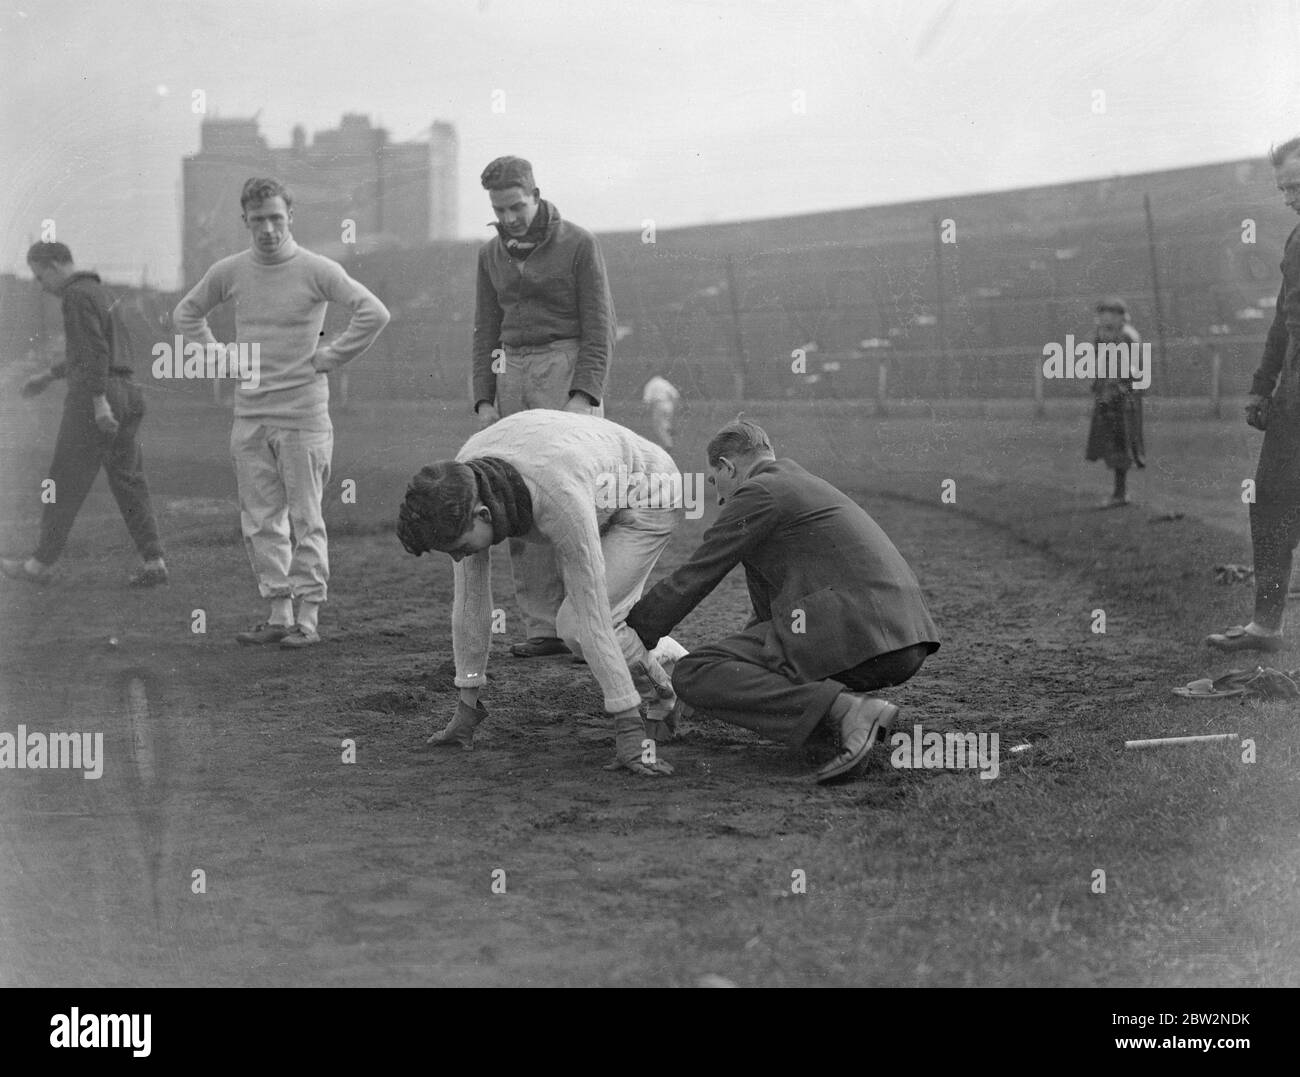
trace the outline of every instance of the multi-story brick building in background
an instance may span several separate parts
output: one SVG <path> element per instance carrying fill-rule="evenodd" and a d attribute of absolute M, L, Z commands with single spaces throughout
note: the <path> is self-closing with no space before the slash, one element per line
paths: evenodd
<path fill-rule="evenodd" d="M 249 240 L 241 222 L 238 198 L 242 183 L 252 175 L 272 175 L 288 183 L 295 196 L 294 236 L 312 250 L 342 260 L 353 254 L 456 238 L 458 139 L 453 125 L 439 120 L 430 127 L 427 141 L 392 142 L 383 127 L 372 127 L 367 116 L 346 113 L 337 129 L 316 132 L 309 145 L 303 127 L 295 126 L 290 147 L 269 147 L 255 119 L 207 119 L 202 123 L 200 151 L 184 159 L 182 180 L 184 285 L 192 285 L 215 260 L 243 249 Z M 355 243 L 344 243 L 346 221 L 354 223 Z"/>

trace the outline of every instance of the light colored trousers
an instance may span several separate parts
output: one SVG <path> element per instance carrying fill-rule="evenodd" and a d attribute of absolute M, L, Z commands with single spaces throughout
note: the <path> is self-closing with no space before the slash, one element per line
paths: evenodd
<path fill-rule="evenodd" d="M 648 406 L 652 428 L 656 439 L 663 448 L 673 449 L 672 428 L 674 412 L 674 405 L 672 401 L 659 399 L 652 401 Z"/>
<path fill-rule="evenodd" d="M 563 409 L 567 403 L 579 346 L 579 340 L 571 339 L 534 347 L 504 348 L 504 368 L 497 378 L 497 410 L 501 417 L 536 408 Z M 564 587 L 551 545 L 527 543 L 513 537 L 509 542 L 516 598 L 524 621 L 527 638 L 557 636 L 556 616 L 564 597 Z M 603 417 L 603 404 L 591 413 Z"/>
<path fill-rule="evenodd" d="M 333 428 L 319 431 L 279 428 L 235 417 L 230 443 L 237 483 L 245 545 L 263 598 L 295 597 L 318 603 L 326 601 L 329 570 L 326 526 L 322 514 L 322 492 L 329 478 L 333 443 Z"/>
<path fill-rule="evenodd" d="M 625 508 L 615 512 L 602 531 L 601 545 L 605 566 L 605 581 L 617 640 L 642 699 L 648 706 L 649 717 L 663 719 L 676 700 L 671 684 L 672 668 L 685 651 L 672 637 L 664 637 L 652 652 L 648 652 L 638 636 L 625 622 L 632 607 L 641 597 L 651 572 L 683 516 L 682 510 Z M 571 600 L 565 598 L 559 608 L 556 620 L 558 634 L 576 655 L 583 656 L 586 632 L 592 627 L 581 622 Z"/>

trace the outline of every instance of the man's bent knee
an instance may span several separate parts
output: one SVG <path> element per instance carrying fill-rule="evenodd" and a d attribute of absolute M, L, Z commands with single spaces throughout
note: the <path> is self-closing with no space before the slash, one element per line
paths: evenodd
<path fill-rule="evenodd" d="M 713 661 L 699 652 L 692 652 L 678 658 L 671 673 L 672 686 L 677 695 L 690 704 L 694 702 L 693 698 L 708 677 L 708 670 Z"/>

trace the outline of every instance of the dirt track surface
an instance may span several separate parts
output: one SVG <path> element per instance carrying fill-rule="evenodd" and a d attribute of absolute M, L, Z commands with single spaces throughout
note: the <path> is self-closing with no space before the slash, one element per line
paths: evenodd
<path fill-rule="evenodd" d="M 715 721 L 699 721 L 660 750 L 677 774 L 658 781 L 605 771 L 613 736 L 591 673 L 562 659 L 519 661 L 505 653 L 517 630 L 494 641 L 485 721 L 473 752 L 420 750 L 454 710 L 449 630 L 451 571 L 446 558 L 410 559 L 388 534 L 332 539 L 333 597 L 321 620 L 325 644 L 303 653 L 236 647 L 231 634 L 258 618 L 241 546 L 175 548 L 172 587 L 137 595 L 110 579 L 105 563 L 77 562 L 58 587 L 39 592 L 9 585 L 3 643 L 6 728 L 103 730 L 107 760 L 100 781 L 60 772 L 9 772 L 0 786 L 0 978 L 7 984 L 417 985 L 690 984 L 710 973 L 744 984 L 972 983 L 970 960 L 926 929 L 927 895 L 965 869 L 977 873 L 991 914 L 1017 917 L 1029 898 L 946 846 L 944 818 L 933 818 L 933 850 L 899 852 L 896 831 L 933 782 L 973 782 L 988 789 L 1022 779 L 1008 763 L 1007 748 L 1085 719 L 1097 691 L 1137 698 L 1168 689 L 1147 682 L 1134 633 L 1091 634 L 1088 588 L 1010 539 L 948 510 L 874 500 L 869 506 L 922 579 L 945 644 L 912 683 L 888 693 L 902 708 L 899 725 L 1001 732 L 1001 778 L 892 769 L 879 748 L 863 778 L 831 789 L 812 784 L 810 758 Z M 746 618 L 743 580 L 735 573 L 676 633 L 687 648 L 731 630 Z M 1034 965 L 1016 948 L 973 981 L 1035 982 Z M 703 528 L 697 521 L 671 545 L 659 571 L 680 563 Z M 494 568 L 497 602 L 517 625 L 505 557 Z M 192 610 L 206 610 L 207 633 L 190 632 Z M 807 872 L 808 893 L 791 893 L 794 870 Z M 356 763 L 342 763 L 344 739 L 356 741 Z M 206 873 L 206 893 L 192 893 L 195 869 Z M 505 871 L 505 894 L 492 893 L 494 870 Z"/>

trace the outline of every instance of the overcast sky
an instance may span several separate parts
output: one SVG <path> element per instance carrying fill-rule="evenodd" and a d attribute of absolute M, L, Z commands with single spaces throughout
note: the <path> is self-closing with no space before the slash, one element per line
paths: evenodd
<path fill-rule="evenodd" d="M 539 185 L 567 217 L 595 230 L 638 229 L 646 217 L 662 228 L 1008 188 L 1255 156 L 1300 128 L 1300 15 L 1290 0 L 1090 0 L 1086 3 L 984 0 L 0 0 L 0 270 L 26 272 L 22 254 L 48 217 L 82 264 L 168 286 L 180 283 L 180 158 L 198 149 L 200 116 L 192 111 L 193 90 L 203 90 L 209 115 L 259 118 L 269 143 L 287 146 L 292 127 L 334 128 L 344 112 L 366 113 L 399 140 L 418 138 L 436 118 L 454 122 L 460 137 L 460 234 L 486 238 L 490 211 L 476 174 L 491 157 L 512 152 L 533 160 Z M 503 91 L 504 112 L 493 111 L 494 92 Z"/>

